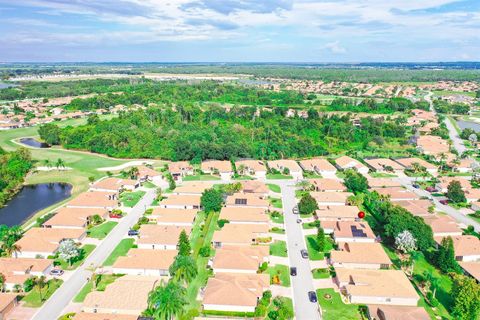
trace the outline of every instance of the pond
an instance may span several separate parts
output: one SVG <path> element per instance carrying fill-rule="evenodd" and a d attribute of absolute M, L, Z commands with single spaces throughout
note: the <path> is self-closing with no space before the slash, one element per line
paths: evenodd
<path fill-rule="evenodd" d="M 72 186 L 70 184 L 62 183 L 43 183 L 45 184 L 28 185 L 23 187 L 21 191 L 14 196 L 11 200 L 7 202 L 6 206 L 0 209 L 0 224 L 4 224 L 8 226 L 20 225 L 37 212 L 67 198 L 71 195 Z"/>
<path fill-rule="evenodd" d="M 457 123 L 460 129 L 463 129 L 461 130 L 468 128 L 472 129 L 477 132 L 480 132 L 480 124 L 475 122 L 459 120 L 458 119 Z"/>
<path fill-rule="evenodd" d="M 0 82 L 0 89 L 4 89 L 6 88 L 13 87 L 17 86 L 17 85 L 9 83 Z"/>
<path fill-rule="evenodd" d="M 40 148 L 49 148 L 50 146 L 49 144 L 42 142 L 39 141 L 33 138 L 22 138 L 18 141 L 23 144 L 31 147 Z"/>

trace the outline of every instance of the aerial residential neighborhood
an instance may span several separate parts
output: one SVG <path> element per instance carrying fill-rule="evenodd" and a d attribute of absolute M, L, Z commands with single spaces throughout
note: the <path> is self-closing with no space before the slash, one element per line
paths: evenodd
<path fill-rule="evenodd" d="M 0 320 L 480 320 L 480 8 L 476 0 L 386 1 L 362 0 L 180 0 L 81 0 L 0 0 L 0 167 Z"/>

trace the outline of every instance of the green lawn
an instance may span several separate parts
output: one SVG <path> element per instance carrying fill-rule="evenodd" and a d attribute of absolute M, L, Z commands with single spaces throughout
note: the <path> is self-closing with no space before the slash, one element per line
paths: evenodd
<path fill-rule="evenodd" d="M 305 229 L 312 229 L 317 228 L 317 224 L 316 226 L 315 222 L 309 222 L 307 223 L 303 223 L 302 225 L 304 230 Z"/>
<path fill-rule="evenodd" d="M 151 182 L 149 181 L 147 181 L 143 183 L 142 186 L 146 188 L 157 188 L 157 186 Z"/>
<path fill-rule="evenodd" d="M 371 171 L 370 175 L 375 178 L 386 178 L 397 177 L 397 175 L 393 174 L 386 173 L 372 172 Z"/>
<path fill-rule="evenodd" d="M 282 257 L 287 257 L 287 246 L 285 241 L 279 241 L 277 240 L 273 242 L 275 243 L 270 244 L 270 255 Z"/>
<path fill-rule="evenodd" d="M 22 300 L 25 303 L 25 307 L 37 308 L 41 307 L 46 300 L 63 284 L 63 280 L 57 279 L 53 279 L 48 281 L 47 286 L 43 287 L 41 291 L 39 291 L 37 286 L 32 289 Z M 40 299 L 40 293 L 41 293 L 43 299 Z"/>
<path fill-rule="evenodd" d="M 91 228 L 87 230 L 88 236 L 89 237 L 99 239 L 104 239 L 107 235 L 118 223 L 119 222 L 112 221 L 108 221 L 96 226 Z"/>
<path fill-rule="evenodd" d="M 458 91 L 440 90 L 434 90 L 433 92 L 435 96 L 439 96 L 458 95 L 462 95 L 466 96 L 475 97 L 475 92 L 468 92 Z"/>
<path fill-rule="evenodd" d="M 479 223 L 480 223 L 480 214 L 475 214 L 476 213 L 472 214 L 469 214 L 468 217 L 474 220 Z"/>
<path fill-rule="evenodd" d="M 129 207 L 131 208 L 135 206 L 146 193 L 145 191 L 138 191 L 132 192 L 124 191 L 120 196 L 120 200 L 123 204 L 125 207 Z"/>
<path fill-rule="evenodd" d="M 330 273 L 329 269 L 316 269 L 312 270 L 312 275 L 314 279 L 325 279 L 330 278 Z"/>
<path fill-rule="evenodd" d="M 111 274 L 104 274 L 99 276 L 99 280 L 97 280 L 97 284 L 96 291 L 104 291 L 107 285 L 108 285 L 112 283 L 118 278 L 122 276 L 123 275 Z M 85 284 L 75 297 L 74 296 L 73 302 L 78 303 L 82 303 L 85 299 L 88 294 L 89 293 L 93 291 L 93 284 L 92 279 Z"/>
<path fill-rule="evenodd" d="M 273 198 L 269 197 L 268 199 L 270 203 L 274 208 L 278 208 L 281 209 L 283 207 L 282 200 L 278 198 Z"/>
<path fill-rule="evenodd" d="M 220 180 L 220 177 L 212 175 L 189 175 L 182 178 L 183 181 L 207 181 L 216 180 Z"/>
<path fill-rule="evenodd" d="M 293 304 L 292 299 L 285 297 L 283 297 L 279 296 L 278 298 L 282 300 L 284 304 L 290 312 L 292 314 L 294 314 Z M 275 304 L 271 303 L 268 308 L 267 311 L 267 318 L 266 316 L 265 320 L 272 320 L 269 316 L 268 318 L 268 313 L 273 310 L 274 310 L 278 309 L 273 305 Z M 290 320 L 291 318 L 287 319 L 284 320 Z"/>
<path fill-rule="evenodd" d="M 83 262 L 88 256 L 96 247 L 95 245 L 91 244 L 86 244 L 80 248 L 80 255 L 77 260 L 70 265 L 69 263 L 63 260 L 59 259 L 59 258 L 55 260 L 63 270 L 73 270 L 80 266 Z"/>
<path fill-rule="evenodd" d="M 324 252 L 320 252 L 319 253 L 316 239 L 316 235 L 307 235 L 305 238 L 309 255 L 310 260 L 323 260 L 325 256 L 325 252 L 326 253 L 330 252 L 333 248 L 333 240 L 327 236 L 326 237 L 326 244 Z"/>
<path fill-rule="evenodd" d="M 268 232 L 279 234 L 285 234 L 285 229 L 283 228 L 274 227 Z"/>
<path fill-rule="evenodd" d="M 318 302 L 321 307 L 322 311 L 323 319 L 328 320 L 362 320 L 361 312 L 360 314 L 359 310 L 359 306 L 354 304 L 345 304 L 341 299 L 340 294 L 336 292 L 332 289 L 319 289 L 316 291 L 318 298 Z M 331 295 L 328 299 L 323 295 Z"/>
<path fill-rule="evenodd" d="M 266 177 L 268 179 L 274 180 L 289 179 L 293 179 L 293 177 L 289 175 L 277 174 L 267 174 Z"/>
<path fill-rule="evenodd" d="M 323 177 L 321 175 L 314 172 L 310 172 L 304 171 L 303 173 L 303 177 L 307 179 L 318 179 Z"/>
<path fill-rule="evenodd" d="M 104 262 L 103 265 L 106 266 L 112 266 L 115 262 L 119 256 L 126 256 L 127 252 L 133 247 L 134 243 L 134 239 L 130 238 L 125 238 L 127 239 L 122 239 L 109 256 Z"/>
<path fill-rule="evenodd" d="M 287 287 L 290 287 L 290 280 L 289 267 L 284 265 L 274 265 L 276 266 L 268 267 L 268 269 L 263 273 L 269 273 L 270 277 L 271 284 L 275 284 Z M 278 281 L 279 279 L 280 283 L 275 283 L 274 281 L 274 277 L 278 275 Z"/>
<path fill-rule="evenodd" d="M 278 215 L 280 216 L 275 217 L 270 214 L 270 218 L 272 222 L 282 224 L 284 223 L 284 215 L 282 214 Z"/>
<path fill-rule="evenodd" d="M 277 193 L 280 193 L 281 191 L 281 189 L 279 185 L 275 184 L 267 184 L 268 187 L 270 191 Z"/>

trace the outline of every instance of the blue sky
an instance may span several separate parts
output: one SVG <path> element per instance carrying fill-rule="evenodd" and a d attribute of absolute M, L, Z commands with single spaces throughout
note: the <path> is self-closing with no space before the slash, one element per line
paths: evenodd
<path fill-rule="evenodd" d="M 183 62 L 193 61 L 286 62 L 363 62 L 380 61 L 480 61 L 480 0 L 230 0 L 0 0 L 0 62 L 27 61 L 49 62 L 56 61 L 138 61 Z"/>

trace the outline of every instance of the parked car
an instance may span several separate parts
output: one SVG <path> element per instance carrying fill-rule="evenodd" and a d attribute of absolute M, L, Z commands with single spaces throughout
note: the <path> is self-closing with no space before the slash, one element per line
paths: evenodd
<path fill-rule="evenodd" d="M 138 230 L 134 230 L 132 229 L 128 231 L 128 236 L 135 236 L 139 235 L 139 231 Z"/>
<path fill-rule="evenodd" d="M 302 223 L 302 220 L 301 219 L 297 219 L 296 221 L 298 224 Z"/>
<path fill-rule="evenodd" d="M 302 258 L 307 259 L 308 259 L 309 256 L 307 250 L 303 249 L 300 251 L 301 253 Z"/>
<path fill-rule="evenodd" d="M 442 205 L 448 205 L 448 200 L 444 199 L 439 201 Z"/>
<path fill-rule="evenodd" d="M 291 267 L 290 270 L 290 275 L 292 276 L 296 276 L 297 274 L 297 268 L 295 267 Z"/>
<path fill-rule="evenodd" d="M 317 298 L 317 296 L 315 292 L 314 291 L 310 291 L 309 290 L 308 295 L 310 302 L 315 303 L 318 301 Z"/>
<path fill-rule="evenodd" d="M 299 214 L 299 211 L 297 206 L 296 206 L 292 209 L 292 213 L 295 214 Z"/>
<path fill-rule="evenodd" d="M 417 189 L 418 189 L 421 187 L 417 184 L 412 184 L 413 187 Z"/>
<path fill-rule="evenodd" d="M 57 268 L 53 269 L 50 271 L 50 275 L 55 276 L 60 276 L 64 274 L 64 271 L 60 269 L 55 269 Z"/>
<path fill-rule="evenodd" d="M 117 213 L 111 213 L 110 212 L 109 217 L 115 219 L 119 219 L 123 217 L 121 214 Z"/>
<path fill-rule="evenodd" d="M 432 193 L 433 192 L 437 192 L 439 191 L 435 188 L 430 186 L 431 187 L 427 187 L 425 190 Z"/>

